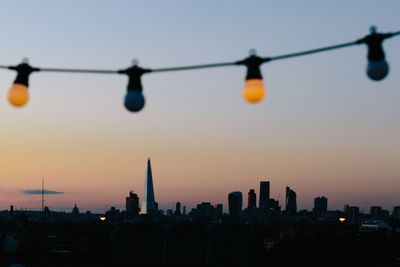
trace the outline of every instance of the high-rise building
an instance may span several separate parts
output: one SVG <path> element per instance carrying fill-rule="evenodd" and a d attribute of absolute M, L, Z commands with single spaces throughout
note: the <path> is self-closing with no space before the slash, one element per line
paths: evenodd
<path fill-rule="evenodd" d="M 137 194 L 136 194 L 132 191 L 130 191 L 128 197 L 126 197 L 126 210 L 128 217 L 138 216 L 139 212 L 139 199 Z"/>
<path fill-rule="evenodd" d="M 246 208 L 251 209 L 256 209 L 256 194 L 254 189 L 250 189 L 248 193 L 248 207 Z"/>
<path fill-rule="evenodd" d="M 230 216 L 235 217 L 240 217 L 240 216 L 242 209 L 242 204 L 243 200 L 242 193 L 237 191 L 235 192 L 233 192 L 229 193 L 228 197 L 229 211 Z"/>
<path fill-rule="evenodd" d="M 392 216 L 393 218 L 396 223 L 400 222 L 400 206 L 395 206 L 393 207 Z"/>
<path fill-rule="evenodd" d="M 382 217 L 382 207 L 378 206 L 371 206 L 370 209 L 370 214 L 373 219 L 381 219 Z"/>
<path fill-rule="evenodd" d="M 279 201 L 271 198 L 269 199 L 269 203 L 268 207 L 269 207 L 268 213 L 272 215 L 279 215 L 281 211 L 281 207 L 279 205 Z"/>
<path fill-rule="evenodd" d="M 296 194 L 294 190 L 290 189 L 290 187 L 286 187 L 286 199 L 285 208 L 286 214 L 291 215 L 293 215 L 297 213 L 297 205 Z"/>
<path fill-rule="evenodd" d="M 176 208 L 174 214 L 177 215 L 181 215 L 181 203 L 179 202 L 176 203 Z"/>
<path fill-rule="evenodd" d="M 223 204 L 216 204 L 215 207 L 215 213 L 216 217 L 218 217 L 219 218 L 223 216 Z"/>
<path fill-rule="evenodd" d="M 345 208 L 345 212 L 347 219 L 348 223 L 353 224 L 359 224 L 360 220 L 359 211 L 359 207 L 346 205 Z"/>
<path fill-rule="evenodd" d="M 147 168 L 145 180 L 145 184 L 143 202 L 142 201 L 141 212 L 143 214 L 154 214 L 158 211 L 157 210 L 155 203 L 152 172 L 150 159 L 148 159 L 147 164 Z"/>
<path fill-rule="evenodd" d="M 259 202 L 259 208 L 264 211 L 268 211 L 268 208 L 270 196 L 270 182 L 268 181 L 261 181 L 260 183 Z"/>
<path fill-rule="evenodd" d="M 314 205 L 313 212 L 317 214 L 323 214 L 327 213 L 328 201 L 328 199 L 324 196 L 320 196 L 322 197 L 318 197 L 314 198 Z"/>

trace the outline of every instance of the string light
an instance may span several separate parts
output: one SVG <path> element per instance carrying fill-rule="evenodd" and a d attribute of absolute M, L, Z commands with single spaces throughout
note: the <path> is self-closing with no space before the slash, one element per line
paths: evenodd
<path fill-rule="evenodd" d="M 262 79 L 262 75 L 260 70 L 260 66 L 265 62 L 265 59 L 257 56 L 255 50 L 251 50 L 250 53 L 251 55 L 247 58 L 241 61 L 237 61 L 237 65 L 243 65 L 247 67 L 247 72 L 245 80 L 245 84 L 243 89 L 242 94 L 245 100 L 252 104 L 256 104 L 263 100 L 266 93 L 266 89 L 263 83 Z"/>
<path fill-rule="evenodd" d="M 144 107 L 145 103 L 145 99 L 142 91 L 143 89 L 141 81 L 141 78 L 143 74 L 151 72 L 151 70 L 142 68 L 137 66 L 138 62 L 134 61 L 133 66 L 127 69 L 118 71 L 118 73 L 128 75 L 129 79 L 127 89 L 127 93 L 125 97 L 124 104 L 125 108 L 131 112 L 135 112 L 140 111 Z"/>
<path fill-rule="evenodd" d="M 29 94 L 28 90 L 29 82 L 29 75 L 35 71 L 39 71 L 39 68 L 32 68 L 28 63 L 28 59 L 23 59 L 23 63 L 22 63 L 17 66 L 10 66 L 9 69 L 14 70 L 18 73 L 14 82 L 8 93 L 8 99 L 9 103 L 16 107 L 22 107 L 28 103 L 29 99 Z"/>
<path fill-rule="evenodd" d="M 313 54 L 362 44 L 366 45 L 368 50 L 367 59 L 368 59 L 367 70 L 367 76 L 374 81 L 379 81 L 385 78 L 389 72 L 389 66 L 385 58 L 383 47 L 384 40 L 395 36 L 400 35 L 400 31 L 391 33 L 378 33 L 376 27 L 372 26 L 370 29 L 370 34 L 356 41 L 294 53 L 275 56 L 276 57 L 260 57 L 256 55 L 255 51 L 251 51 L 251 55 L 243 60 L 228 62 L 186 66 L 154 69 L 149 69 L 141 68 L 135 59 L 131 67 L 121 70 L 76 69 L 48 68 L 38 68 L 30 66 L 27 60 L 16 66 L 10 66 L 0 65 L 0 69 L 9 69 L 17 72 L 17 76 L 13 84 L 8 93 L 8 99 L 11 104 L 16 107 L 22 107 L 26 105 L 29 100 L 29 77 L 31 73 L 40 71 L 51 72 L 76 73 L 117 74 L 123 74 L 128 76 L 127 94 L 124 99 L 124 105 L 127 110 L 133 112 L 137 112 L 143 109 L 145 101 L 141 79 L 144 74 L 151 73 L 189 70 L 233 66 L 245 66 L 247 69 L 242 95 L 247 102 L 254 104 L 261 102 L 266 97 L 266 88 L 263 83 L 261 71 L 261 65 L 268 62 Z"/>
<path fill-rule="evenodd" d="M 370 29 L 370 35 L 369 35 L 358 41 L 358 43 L 363 43 L 367 45 L 368 49 L 368 56 L 367 54 L 368 61 L 367 70 L 367 74 L 369 78 L 375 81 L 380 81 L 386 77 L 389 71 L 389 66 L 385 59 L 385 54 L 383 48 L 383 42 L 384 40 L 393 36 L 393 34 L 389 33 L 385 34 L 377 33 L 376 27 L 372 26 Z"/>

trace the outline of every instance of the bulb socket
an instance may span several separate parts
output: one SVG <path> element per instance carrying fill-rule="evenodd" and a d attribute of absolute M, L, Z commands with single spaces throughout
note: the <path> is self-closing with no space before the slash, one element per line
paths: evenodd
<path fill-rule="evenodd" d="M 141 78 L 143 74 L 151 72 L 151 70 L 149 69 L 144 69 L 135 65 L 127 69 L 118 71 L 118 73 L 128 75 L 128 81 L 127 90 L 130 91 L 140 91 L 140 93 L 143 89 Z"/>
<path fill-rule="evenodd" d="M 260 79 L 262 79 L 262 75 L 261 72 L 260 67 L 265 61 L 264 59 L 255 55 L 252 55 L 241 61 L 236 62 L 237 65 L 243 65 L 247 67 L 247 71 L 246 75 L 245 80 Z"/>
<path fill-rule="evenodd" d="M 26 86 L 27 88 L 29 85 L 29 78 L 30 74 L 36 71 L 38 71 L 41 69 L 32 67 L 29 64 L 25 63 L 21 63 L 20 65 L 14 66 L 9 67 L 9 69 L 14 70 L 18 73 L 17 74 L 15 81 L 14 79 L 14 84 L 21 84 Z"/>

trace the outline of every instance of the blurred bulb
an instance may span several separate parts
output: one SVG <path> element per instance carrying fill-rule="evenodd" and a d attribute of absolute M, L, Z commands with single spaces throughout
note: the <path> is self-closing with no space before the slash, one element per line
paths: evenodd
<path fill-rule="evenodd" d="M 142 92 L 138 90 L 128 90 L 127 95 L 126 93 L 124 104 L 127 110 L 131 111 L 132 112 L 137 112 L 141 110 L 144 107 L 145 103 L 145 99 Z"/>
<path fill-rule="evenodd" d="M 260 102 L 264 97 L 266 93 L 266 89 L 263 83 L 262 79 L 250 79 L 245 81 L 245 85 L 242 93 L 244 98 L 250 103 L 254 104 Z"/>
<path fill-rule="evenodd" d="M 389 67 L 388 63 L 384 60 L 376 61 L 371 61 L 371 59 L 368 63 L 367 68 L 367 74 L 369 78 L 375 81 L 379 81 L 385 78 L 387 75 L 389 71 Z"/>
<path fill-rule="evenodd" d="M 27 103 L 29 100 L 29 96 L 28 87 L 22 84 L 16 83 L 10 88 L 10 89 L 8 93 L 8 99 L 9 103 L 16 107 L 22 107 L 27 104 Z"/>

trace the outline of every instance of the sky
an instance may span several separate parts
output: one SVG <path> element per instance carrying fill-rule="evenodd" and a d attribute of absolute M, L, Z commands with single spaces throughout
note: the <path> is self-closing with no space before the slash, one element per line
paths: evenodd
<path fill-rule="evenodd" d="M 243 100 L 241 93 L 246 70 L 239 66 L 203 70 L 147 74 L 142 80 L 146 99 L 146 107 L 138 114 L 124 110 L 123 101 L 126 92 L 127 78 L 121 75 L 75 74 L 41 72 L 32 74 L 30 81 L 30 103 L 19 110 L 7 104 L 7 91 L 15 78 L 15 72 L 0 69 L 0 211 L 13 205 L 17 208 L 40 209 L 40 195 L 28 193 L 41 188 L 41 177 L 45 178 L 46 189 L 57 193 L 46 195 L 46 204 L 53 210 L 71 210 L 75 202 L 81 210 L 101 212 L 113 205 L 123 210 L 126 197 L 131 189 L 142 198 L 147 157 L 152 159 L 155 196 L 161 208 L 172 208 L 178 200 L 189 208 L 202 201 L 227 204 L 227 194 L 232 191 L 243 191 L 246 206 L 248 189 L 255 188 L 258 194 L 259 180 L 271 181 L 271 196 L 283 203 L 285 186 L 289 186 L 297 192 L 298 209 L 312 209 L 314 196 L 327 195 L 329 209 L 342 209 L 344 204 L 356 205 L 367 211 L 371 205 L 380 205 L 388 209 L 400 204 L 400 104 L 400 38 L 393 38 L 384 42 L 385 53 L 390 66 L 389 76 L 381 82 L 373 82 L 365 75 L 367 47 L 359 46 L 303 57 L 263 64 L 262 71 L 269 96 L 259 105 L 249 105 Z M 376 25 L 381 32 L 400 31 L 398 15 L 400 2 L 395 0 L 377 1 L 199 1 L 53 1 L 49 0 L 0 2 L 1 41 L 0 46 L 0 65 L 16 65 L 26 56 L 31 65 L 39 67 L 118 69 L 127 68 L 135 58 L 143 68 L 156 68 L 241 60 L 249 55 L 249 49 L 256 49 L 259 56 L 271 56 L 353 41 L 368 34 L 370 25 Z"/>

